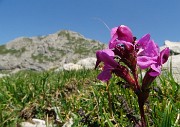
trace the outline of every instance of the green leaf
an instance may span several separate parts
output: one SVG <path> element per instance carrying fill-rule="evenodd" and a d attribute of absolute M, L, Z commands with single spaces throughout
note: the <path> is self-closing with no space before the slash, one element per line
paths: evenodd
<path fill-rule="evenodd" d="M 164 114 L 162 124 L 161 122 L 161 127 L 171 127 L 172 123 L 171 125 L 171 119 L 172 115 L 171 110 L 172 112 L 172 105 L 170 104 L 170 100 L 166 106 L 166 108 Z"/>
<path fill-rule="evenodd" d="M 106 113 L 104 115 L 107 122 L 109 126 L 110 127 L 114 127 L 113 123 L 110 121 Z"/>

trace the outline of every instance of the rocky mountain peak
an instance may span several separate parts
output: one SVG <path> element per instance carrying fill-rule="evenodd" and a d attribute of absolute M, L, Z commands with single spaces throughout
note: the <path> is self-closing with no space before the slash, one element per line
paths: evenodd
<path fill-rule="evenodd" d="M 89 57 L 95 57 L 95 54 L 96 50 L 105 48 L 105 44 L 102 43 L 97 41 L 85 38 L 84 36 L 76 32 L 66 30 L 62 30 L 55 33 L 43 36 L 29 37 L 23 37 L 17 38 L 9 42 L 5 45 L 0 46 L 0 66 L 11 69 L 18 68 L 23 69 L 44 70 L 55 67 L 63 65 L 65 63 L 70 63 L 70 62 L 74 63 L 81 59 Z"/>

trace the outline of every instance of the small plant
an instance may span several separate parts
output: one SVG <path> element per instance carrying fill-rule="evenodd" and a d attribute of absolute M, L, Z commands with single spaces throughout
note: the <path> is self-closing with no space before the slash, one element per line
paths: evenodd
<path fill-rule="evenodd" d="M 164 50 L 160 51 L 158 46 L 154 41 L 150 39 L 150 34 L 148 34 L 144 35 L 141 39 L 137 40 L 136 41 L 136 37 L 133 36 L 131 29 L 127 26 L 121 25 L 121 26 L 113 28 L 111 31 L 111 38 L 109 44 L 109 49 L 99 50 L 96 53 L 97 58 L 96 67 L 97 68 L 100 64 L 102 61 L 104 64 L 102 70 L 102 72 L 98 75 L 98 79 L 105 82 L 109 85 L 109 80 L 111 79 L 112 75 L 113 74 L 122 79 L 126 83 L 126 87 L 131 88 L 137 96 L 140 113 L 141 117 L 141 121 L 134 126 L 139 127 L 146 127 L 147 125 L 144 109 L 145 102 L 146 102 L 149 96 L 150 90 L 150 86 L 155 79 L 156 77 L 160 75 L 161 71 L 162 64 L 163 64 L 167 61 L 170 54 L 170 52 L 169 48 L 165 48 Z M 146 72 L 141 82 L 138 75 L 138 71 L 142 69 L 146 69 Z M 112 111 L 110 93 L 108 99 L 110 104 L 109 106 L 110 110 L 110 114 L 112 115 Z"/>

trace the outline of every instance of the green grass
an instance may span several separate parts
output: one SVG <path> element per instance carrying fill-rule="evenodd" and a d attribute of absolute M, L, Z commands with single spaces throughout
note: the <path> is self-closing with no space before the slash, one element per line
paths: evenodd
<path fill-rule="evenodd" d="M 123 88 L 123 83 L 116 77 L 112 78 L 108 88 L 106 84 L 101 82 L 96 79 L 99 71 L 93 70 L 81 70 L 77 71 L 64 71 L 60 72 L 48 71 L 44 72 L 26 71 L 22 71 L 8 77 L 0 78 L 0 126 L 5 127 L 15 126 L 20 122 L 29 120 L 35 118 L 47 120 L 48 115 L 50 124 L 56 121 L 53 118 L 54 116 L 48 112 L 51 107 L 59 107 L 60 111 L 59 116 L 62 122 L 56 123 L 61 127 L 67 119 L 72 117 L 74 122 L 73 127 L 90 127 L 88 126 L 96 127 L 100 126 L 105 127 L 118 126 L 122 127 L 133 126 L 134 122 L 140 119 L 136 95 L 131 90 Z M 171 74 L 167 72 L 160 76 L 158 81 L 153 83 L 151 89 L 150 96 L 146 104 L 145 109 L 146 118 L 149 126 L 156 127 L 178 127 L 177 117 L 180 112 L 179 110 L 180 104 L 180 93 L 179 89 L 180 85 L 175 82 Z M 108 98 L 110 98 L 111 102 L 110 104 Z"/>

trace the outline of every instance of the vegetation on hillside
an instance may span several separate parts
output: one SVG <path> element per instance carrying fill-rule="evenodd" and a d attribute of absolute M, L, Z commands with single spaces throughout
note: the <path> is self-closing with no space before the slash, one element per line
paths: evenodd
<path fill-rule="evenodd" d="M 24 48 L 23 46 L 20 50 L 12 49 L 8 49 L 7 50 L 6 45 L 0 45 L 0 55 L 10 54 L 16 56 L 16 57 L 20 57 L 22 53 L 24 53 L 26 50 L 25 46 Z"/>
<path fill-rule="evenodd" d="M 132 126 L 139 121 L 140 118 L 138 109 L 137 98 L 133 92 L 126 88 L 122 81 L 113 76 L 108 87 L 107 84 L 101 82 L 96 78 L 99 72 L 98 70 L 80 70 L 76 71 L 63 71 L 59 72 L 49 71 L 44 72 L 26 71 L 22 71 L 0 79 L 0 126 L 15 126 L 23 121 L 29 121 L 33 118 L 36 118 L 45 120 L 49 123 L 56 123 L 57 126 L 62 126 L 69 118 L 73 118 L 74 127 L 86 126 L 91 127 L 107 126 L 111 127 L 116 126 Z M 179 109 L 180 101 L 179 89 L 180 85 L 174 81 L 172 74 L 168 72 L 164 72 L 152 85 L 149 99 L 145 105 L 146 111 L 145 109 L 146 118 L 148 122 L 148 126 L 159 127 L 170 127 L 168 126 L 177 127 L 179 123 L 177 118 L 180 113 Z M 60 121 L 56 121 L 54 113 L 51 110 L 52 107 L 57 107 L 61 110 L 58 114 Z M 112 102 L 108 103 L 108 97 L 111 97 Z"/>

